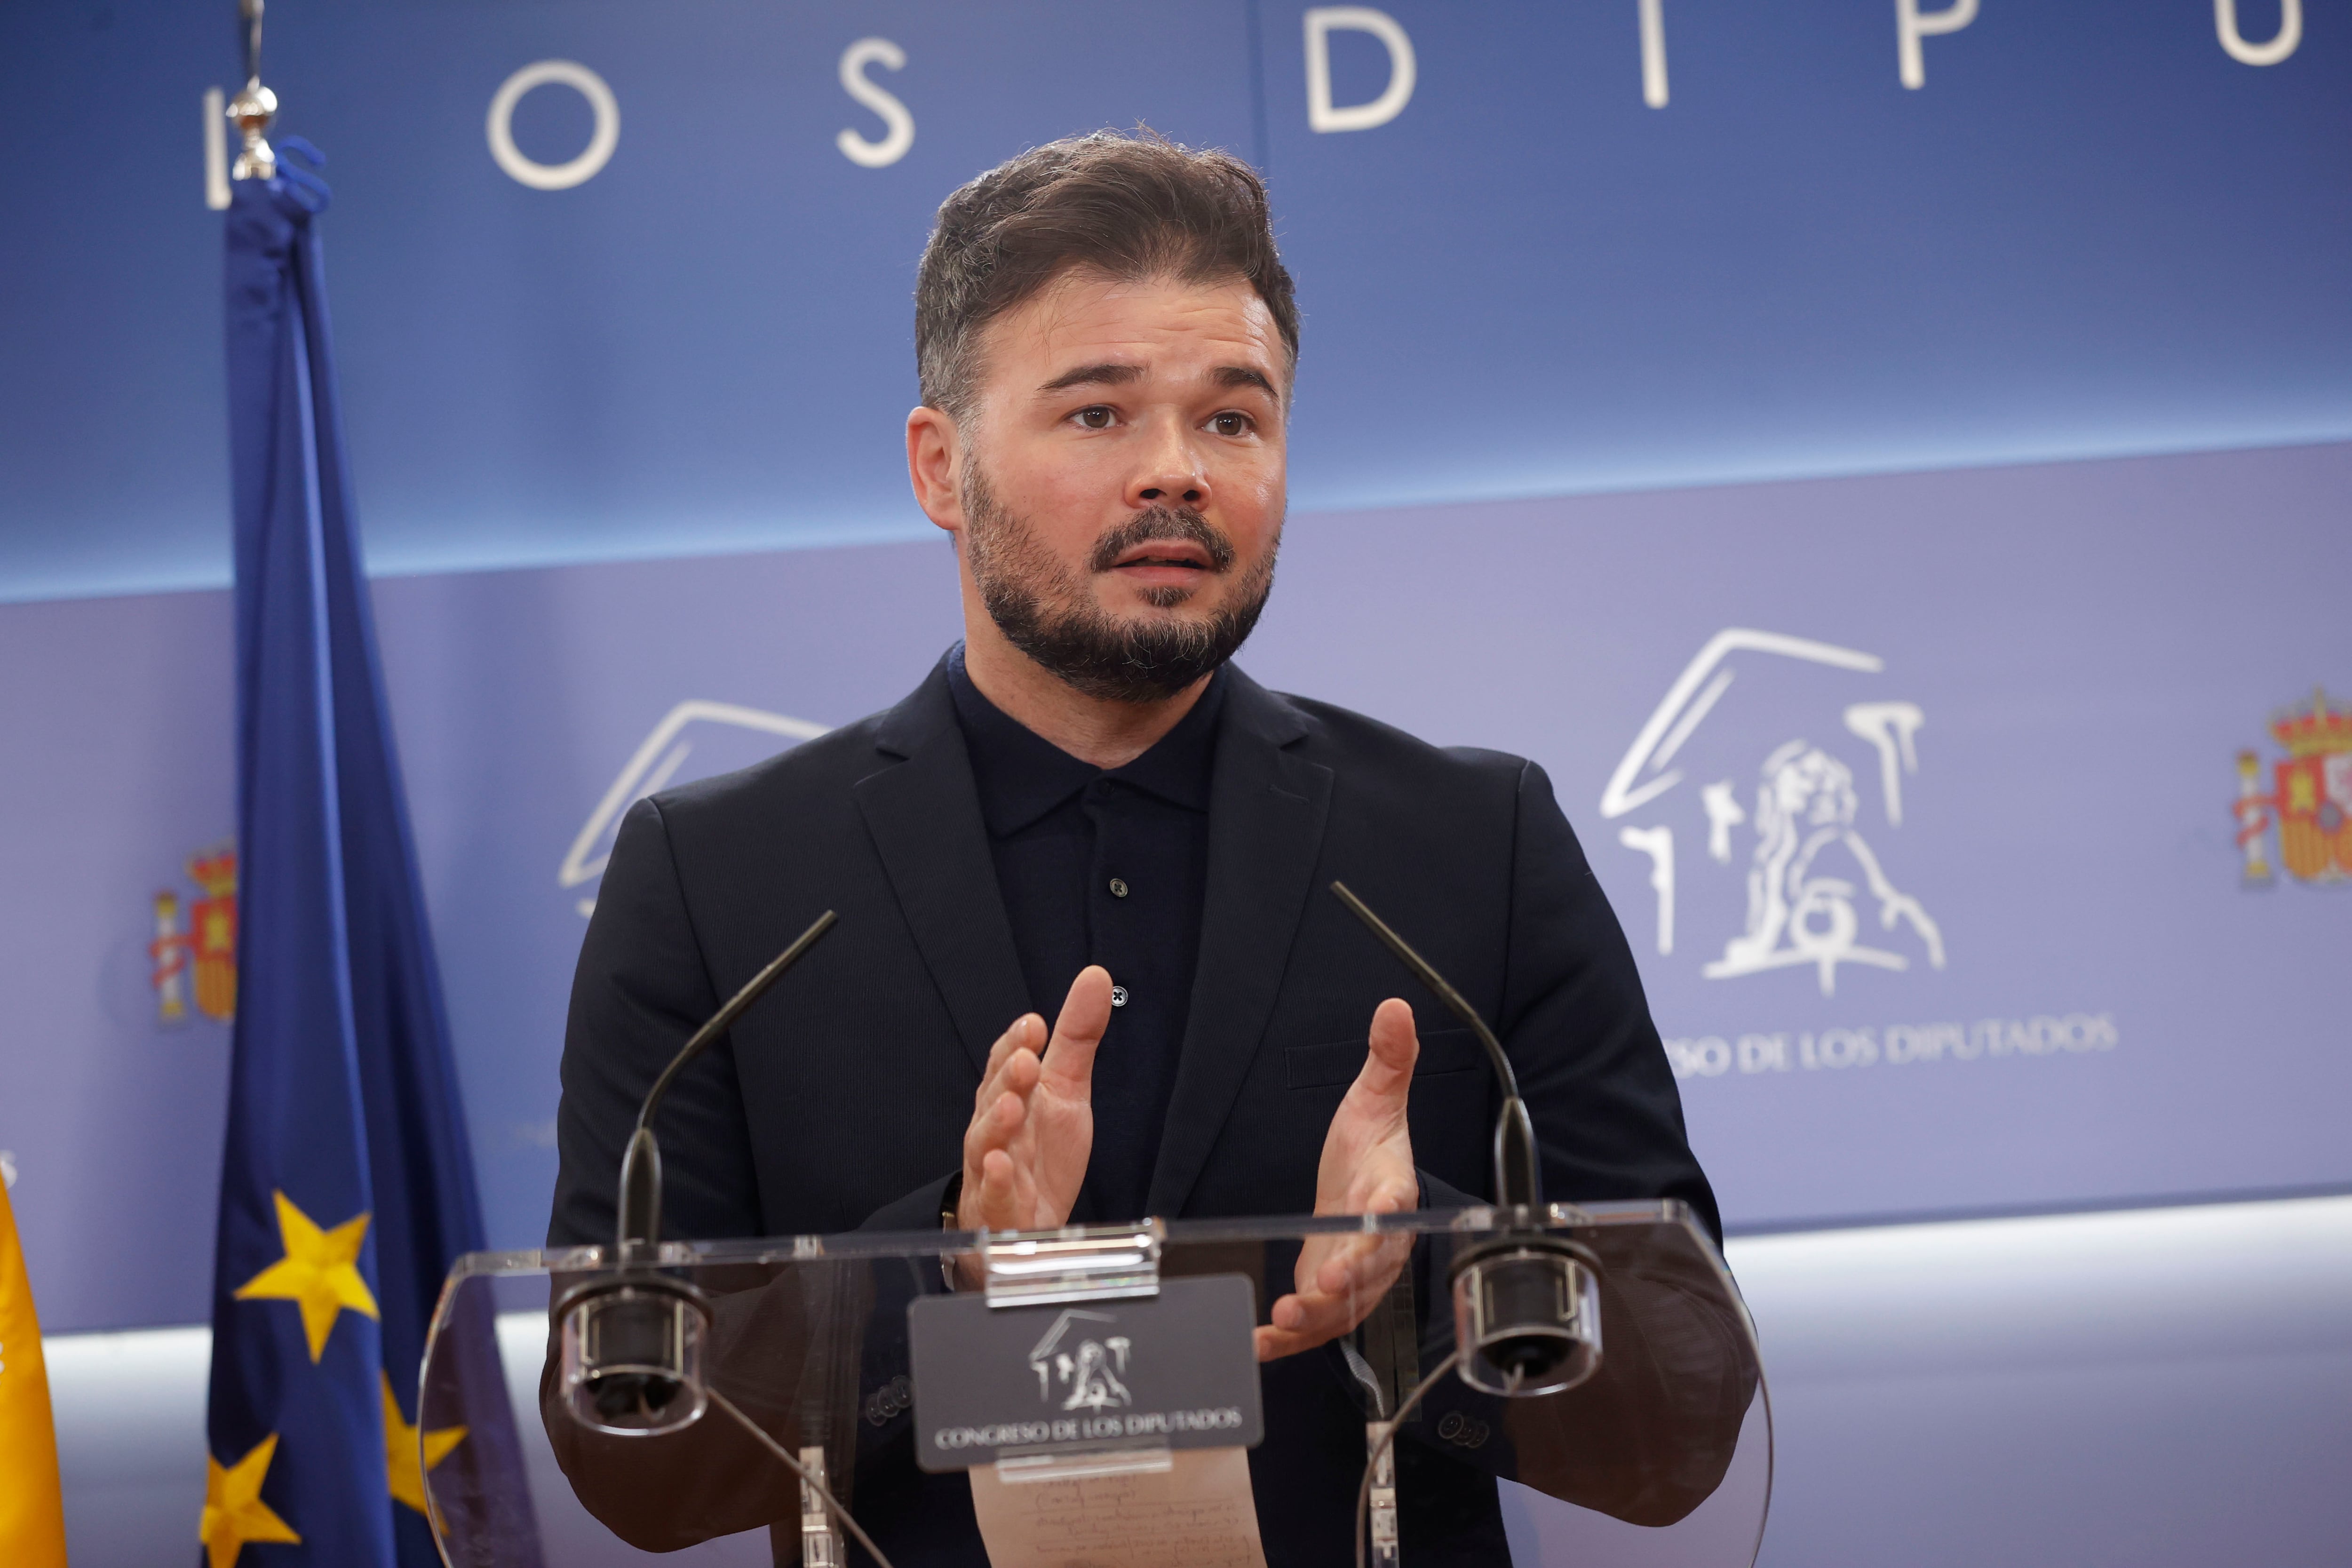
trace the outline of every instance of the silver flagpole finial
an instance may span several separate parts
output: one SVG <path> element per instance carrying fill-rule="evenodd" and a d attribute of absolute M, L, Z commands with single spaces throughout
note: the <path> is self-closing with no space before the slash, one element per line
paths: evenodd
<path fill-rule="evenodd" d="M 278 109 L 276 95 L 260 82 L 259 72 L 264 0 L 239 0 L 240 15 L 247 24 L 246 47 L 247 76 L 246 86 L 226 106 L 226 118 L 236 125 L 242 136 L 241 151 L 231 171 L 234 180 L 273 178 L 277 169 L 276 155 L 264 137 Z"/>

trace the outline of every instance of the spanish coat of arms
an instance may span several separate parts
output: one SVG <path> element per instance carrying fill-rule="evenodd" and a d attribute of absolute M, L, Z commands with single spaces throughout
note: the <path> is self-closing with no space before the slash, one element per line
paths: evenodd
<path fill-rule="evenodd" d="M 189 1017 L 189 980 L 193 977 L 195 1011 L 223 1024 L 234 1018 L 236 1001 L 237 911 L 236 890 L 236 855 L 234 847 L 225 843 L 189 858 L 186 871 L 204 893 L 185 908 L 184 921 L 180 894 L 166 889 L 153 898 L 155 934 L 147 950 L 152 963 L 152 982 L 156 992 L 159 1021 L 169 1026 L 184 1022 Z"/>
<path fill-rule="evenodd" d="M 2261 759 L 2251 750 L 2238 756 L 2239 791 L 2234 805 L 2244 882 L 2265 884 L 2274 879 L 2272 843 L 2274 833 L 2278 858 L 2291 876 L 2308 884 L 2352 882 L 2352 707 L 2333 705 L 2323 689 L 2304 707 L 2291 707 L 2274 715 L 2268 729 L 2288 755 L 2273 761 L 2271 790 L 2263 791 Z"/>

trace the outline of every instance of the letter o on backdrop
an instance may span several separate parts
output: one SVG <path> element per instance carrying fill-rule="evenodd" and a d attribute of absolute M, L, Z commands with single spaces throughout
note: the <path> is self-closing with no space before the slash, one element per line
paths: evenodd
<path fill-rule="evenodd" d="M 601 172 L 615 150 L 619 134 L 619 113 L 615 97 L 604 80 L 591 68 L 573 61 L 549 58 L 527 66 L 509 76 L 492 96 L 486 128 L 490 153 L 500 169 L 519 183 L 538 190 L 562 190 L 581 184 Z M 530 89 L 548 85 L 568 86 L 579 92 L 591 107 L 594 126 L 587 147 L 576 157 L 562 164 L 543 164 L 528 158 L 514 145 L 510 121 L 516 105 Z"/>

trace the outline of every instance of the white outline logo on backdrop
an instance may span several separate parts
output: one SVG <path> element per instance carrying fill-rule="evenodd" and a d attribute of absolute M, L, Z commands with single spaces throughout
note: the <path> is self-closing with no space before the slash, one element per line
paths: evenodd
<path fill-rule="evenodd" d="M 1705 824 L 1706 857 L 1727 868 L 1734 863 L 1735 830 L 1746 826 L 1756 837 L 1748 858 L 1746 921 L 1701 973 L 1717 981 L 1804 965 L 1815 969 L 1822 995 L 1834 995 L 1839 965 L 1858 964 L 1899 972 L 1911 967 L 1905 947 L 1915 949 L 1937 970 L 1945 966 L 1941 930 L 1919 900 L 1897 887 L 1864 832 L 1861 789 L 1853 768 L 1834 752 L 1802 737 L 1790 737 L 1763 757 L 1755 783 L 1753 812 L 1740 805 L 1741 783 L 1730 777 L 1705 784 L 1696 792 Z M 1884 671 L 1884 660 L 1874 654 L 1779 633 L 1729 627 L 1715 635 L 1682 671 L 1621 759 L 1599 804 L 1604 820 L 1626 816 L 1675 790 L 1685 777 L 1672 763 L 1733 683 L 1730 655 L 1748 650 L 1872 675 Z M 1854 702 L 1843 709 L 1843 728 L 1874 751 L 1884 823 L 1890 831 L 1903 825 L 1902 780 L 1919 770 L 1916 738 L 1926 716 L 1914 701 Z M 1649 857 L 1656 911 L 1655 949 L 1664 957 L 1675 950 L 1678 868 L 1675 826 L 1661 821 L 1620 828 L 1619 843 Z M 1859 902 L 1874 917 L 1879 932 L 1864 942 Z"/>
<path fill-rule="evenodd" d="M 685 732 L 697 722 L 713 723 L 800 742 L 828 733 L 829 725 L 740 705 L 693 699 L 677 705 L 654 727 L 608 787 L 570 847 L 558 871 L 558 885 L 568 891 L 600 879 L 609 860 L 611 845 L 625 814 L 632 805 L 668 785 L 694 752 L 695 740 Z M 593 912 L 594 898 L 583 896 L 576 900 L 577 912 L 584 917 Z"/>

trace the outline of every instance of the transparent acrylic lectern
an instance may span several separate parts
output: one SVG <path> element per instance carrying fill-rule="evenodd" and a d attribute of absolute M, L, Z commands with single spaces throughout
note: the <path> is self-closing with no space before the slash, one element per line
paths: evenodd
<path fill-rule="evenodd" d="M 877 1233 L 661 1246 L 621 1268 L 609 1247 L 466 1256 L 450 1273 L 431 1328 L 419 1405 L 430 1516 L 451 1568 L 500 1568 L 535 1525 L 549 1565 L 620 1562 L 752 1531 L 727 1562 L 870 1563 L 859 1530 L 896 1565 L 983 1559 L 936 1546 L 936 1524 L 900 1516 L 962 1470 L 999 1568 L 1020 1563 L 1247 1563 L 1259 1530 L 1200 1500 L 1153 1512 L 1171 1476 L 1249 1473 L 1240 1449 L 1265 1441 L 1317 1449 L 1276 1468 L 1265 1449 L 1255 1502 L 1265 1563 L 1453 1562 L 1439 1521 L 1413 1517 L 1418 1499 L 1463 1496 L 1497 1477 L 1513 1560 L 1590 1568 L 1749 1568 L 1757 1553 L 1772 1474 L 1769 1412 L 1751 1322 L 1716 1248 L 1678 1203 L 1504 1213 L 1485 1208 L 1379 1216 L 1177 1221 L 1024 1235 Z M 1251 1342 L 1303 1269 L 1345 1303 L 1341 1338 L 1261 1366 Z M 523 1428 L 524 1474 L 445 1436 L 508 1401 Z M 1531 1288 L 1557 1341 L 1532 1347 L 1507 1327 Z M 1520 1256 L 1546 1260 L 1538 1286 L 1508 1277 Z M 858 1528 L 845 1529 L 825 1504 L 830 1493 Z"/>

